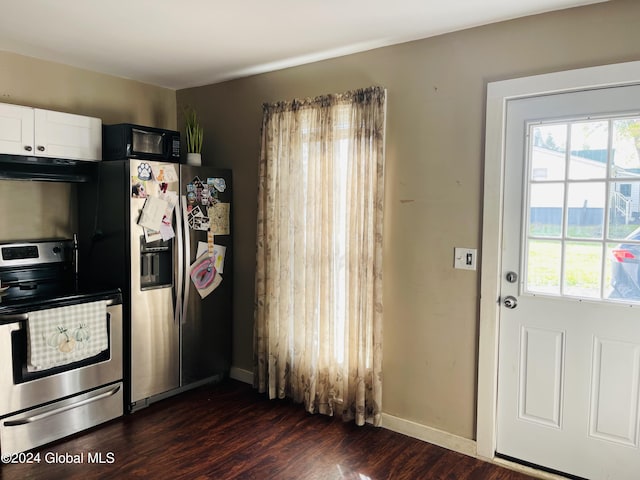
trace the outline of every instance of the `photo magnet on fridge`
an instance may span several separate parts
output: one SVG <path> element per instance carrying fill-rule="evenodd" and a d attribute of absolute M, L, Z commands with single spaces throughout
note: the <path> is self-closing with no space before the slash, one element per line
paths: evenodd
<path fill-rule="evenodd" d="M 147 198 L 146 181 L 142 181 L 135 177 L 131 177 L 131 196 L 134 198 Z"/>

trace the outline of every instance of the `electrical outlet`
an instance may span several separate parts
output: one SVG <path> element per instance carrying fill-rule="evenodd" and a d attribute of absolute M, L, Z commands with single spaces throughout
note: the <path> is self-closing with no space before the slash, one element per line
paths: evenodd
<path fill-rule="evenodd" d="M 472 270 L 476 270 L 477 249 L 454 247 L 454 268 L 459 269 Z"/>

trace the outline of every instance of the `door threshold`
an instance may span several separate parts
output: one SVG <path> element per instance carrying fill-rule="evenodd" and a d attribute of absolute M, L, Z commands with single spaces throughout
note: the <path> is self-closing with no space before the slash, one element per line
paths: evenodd
<path fill-rule="evenodd" d="M 540 474 L 540 478 L 549 479 L 590 480 L 588 479 L 546 467 L 496 452 L 495 454 L 494 461 L 496 463 L 508 465 L 513 467 L 518 466 L 525 467 L 528 472 L 532 474 Z"/>

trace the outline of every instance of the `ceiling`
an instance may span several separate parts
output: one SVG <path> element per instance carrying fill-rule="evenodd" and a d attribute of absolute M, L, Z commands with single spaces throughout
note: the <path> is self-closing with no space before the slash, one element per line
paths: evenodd
<path fill-rule="evenodd" d="M 316 61 L 517 17 L 605 1 L 596 0 L 226 0 L 0 0 L 0 50 L 57 62 L 173 89 L 179 89 L 213 83 Z"/>

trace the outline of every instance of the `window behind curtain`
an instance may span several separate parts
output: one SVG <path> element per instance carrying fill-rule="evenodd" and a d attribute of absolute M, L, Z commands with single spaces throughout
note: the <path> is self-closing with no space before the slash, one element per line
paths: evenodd
<path fill-rule="evenodd" d="M 336 409 L 346 418 L 354 418 L 361 425 L 367 417 L 378 425 L 381 411 L 382 259 L 382 217 L 384 182 L 384 131 L 386 92 L 375 87 L 343 94 L 264 105 L 260 169 L 256 284 L 255 383 L 261 391 L 268 391 L 271 398 L 289 396 L 305 405 L 308 411 L 333 414 Z"/>

